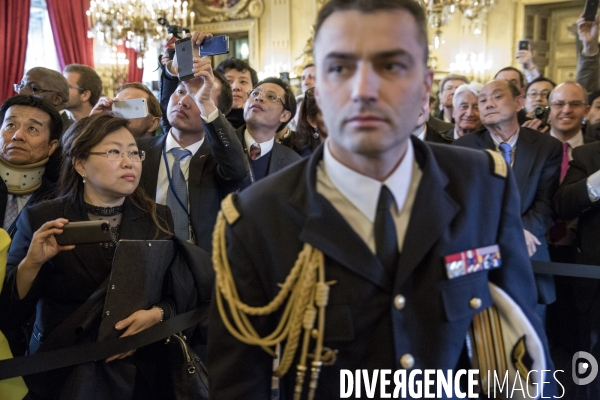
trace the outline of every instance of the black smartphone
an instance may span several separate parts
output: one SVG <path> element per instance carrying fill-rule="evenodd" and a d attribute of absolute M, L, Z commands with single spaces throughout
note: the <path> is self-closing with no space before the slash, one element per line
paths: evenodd
<path fill-rule="evenodd" d="M 221 54 L 225 54 L 229 52 L 229 37 L 225 35 L 221 35 L 210 38 L 207 38 L 200 43 L 199 49 L 199 53 L 201 57 Z"/>
<path fill-rule="evenodd" d="M 529 40 L 520 40 L 518 44 L 518 50 L 529 50 Z"/>
<path fill-rule="evenodd" d="M 188 80 L 194 77 L 193 68 L 193 52 L 191 39 L 190 37 L 186 37 L 175 42 L 175 52 L 177 57 L 178 73 L 178 77 L 181 81 Z"/>
<path fill-rule="evenodd" d="M 597 12 L 598 12 L 599 0 L 586 0 L 586 2 L 584 8 L 584 20 L 593 22 L 595 19 Z"/>
<path fill-rule="evenodd" d="M 107 221 L 98 220 L 94 221 L 88 221 L 70 222 L 63 227 L 63 233 L 55 236 L 57 243 L 62 246 L 83 244 L 104 243 L 112 241 L 112 237 L 109 224 Z"/>

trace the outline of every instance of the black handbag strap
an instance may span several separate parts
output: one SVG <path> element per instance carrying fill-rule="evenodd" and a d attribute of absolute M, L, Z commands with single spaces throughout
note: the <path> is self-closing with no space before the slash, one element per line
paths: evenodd
<path fill-rule="evenodd" d="M 0 361 L 0 380 L 18 376 L 22 376 L 75 365 L 88 362 L 106 359 L 111 356 L 139 348 L 166 338 L 176 333 L 181 332 L 191 327 L 202 319 L 203 310 L 195 309 L 157 324 L 137 334 L 122 338 L 118 338 L 59 349 Z"/>

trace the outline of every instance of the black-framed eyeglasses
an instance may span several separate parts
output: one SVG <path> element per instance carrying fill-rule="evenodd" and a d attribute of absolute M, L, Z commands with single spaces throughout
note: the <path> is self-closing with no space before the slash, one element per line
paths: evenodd
<path fill-rule="evenodd" d="M 61 94 L 53 90 L 44 89 L 36 87 L 31 84 L 26 85 L 21 83 L 22 84 L 14 84 L 14 88 L 15 92 L 20 93 L 23 89 L 27 88 L 26 87 L 30 89 L 34 95 L 36 94 L 49 92 L 52 93 Z"/>
<path fill-rule="evenodd" d="M 550 103 L 551 108 L 560 109 L 564 108 L 567 104 L 572 108 L 580 108 L 586 105 L 587 104 L 583 101 L 557 101 Z"/>
<path fill-rule="evenodd" d="M 284 108 L 286 107 L 285 104 L 280 96 L 278 96 L 275 92 L 271 91 L 263 91 L 259 89 L 254 89 L 248 92 L 247 93 L 248 97 L 252 99 L 259 97 L 261 97 L 268 100 L 272 102 L 275 102 L 280 101 Z"/>
<path fill-rule="evenodd" d="M 74 89 L 78 90 L 83 93 L 84 92 L 87 90 L 88 89 L 86 89 L 79 87 L 71 85 L 68 85 L 68 87 Z"/>
<path fill-rule="evenodd" d="M 94 155 L 101 155 L 105 156 L 108 160 L 113 161 L 120 161 L 123 157 L 127 156 L 131 162 L 142 162 L 145 158 L 145 151 L 141 150 L 134 150 L 122 152 L 116 149 L 112 149 L 104 152 L 90 152 L 87 154 Z"/>
<path fill-rule="evenodd" d="M 543 99 L 547 99 L 550 92 L 548 91 L 545 91 L 541 92 L 530 92 L 526 94 L 526 97 L 533 99 L 540 97 Z"/>

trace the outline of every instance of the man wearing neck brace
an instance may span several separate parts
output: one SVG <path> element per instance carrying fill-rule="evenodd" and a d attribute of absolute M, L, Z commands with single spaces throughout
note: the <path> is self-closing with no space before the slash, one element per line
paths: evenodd
<path fill-rule="evenodd" d="M 6 100 L 0 108 L 1 133 L 0 144 L 0 222 L 6 231 L 13 236 L 18 216 L 24 207 L 48 197 L 52 191 L 53 183 L 45 177 L 46 165 L 50 156 L 56 149 L 63 125 L 60 115 L 52 105 L 46 101 L 29 95 L 17 95 Z"/>

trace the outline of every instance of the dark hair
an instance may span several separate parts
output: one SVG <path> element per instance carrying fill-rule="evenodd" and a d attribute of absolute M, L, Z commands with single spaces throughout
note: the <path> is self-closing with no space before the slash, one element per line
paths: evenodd
<path fill-rule="evenodd" d="M 427 28 L 427 21 L 424 9 L 419 3 L 413 0 L 331 0 L 326 2 L 318 13 L 314 33 L 314 43 L 316 44 L 318 35 L 321 28 L 326 19 L 334 13 L 341 11 L 358 11 L 364 13 L 372 13 L 380 11 L 399 10 L 406 11 L 414 17 L 418 28 L 418 37 L 424 51 L 424 63 L 427 64 L 429 54 Z"/>
<path fill-rule="evenodd" d="M 556 86 L 556 84 L 551 80 L 547 78 L 543 77 L 539 76 L 541 77 L 536 78 L 527 84 L 525 89 L 525 93 L 527 93 L 530 86 L 536 83 L 541 82 L 547 82 L 551 84 L 554 89 Z"/>
<path fill-rule="evenodd" d="M 228 69 L 233 69 L 239 72 L 249 71 L 253 87 L 257 85 L 258 81 L 258 77 L 257 73 L 250 65 L 247 61 L 235 58 L 236 57 L 231 57 L 222 61 L 215 69 L 225 75 Z"/>
<path fill-rule="evenodd" d="M 600 90 L 597 90 L 589 94 L 588 99 L 588 104 L 591 105 L 592 105 L 595 100 L 600 97 Z"/>
<path fill-rule="evenodd" d="M 308 147 L 312 152 L 321 144 L 320 137 L 315 138 L 314 135 L 315 130 L 309 123 L 308 119 L 312 119 L 316 121 L 318 115 L 320 111 L 314 96 L 314 88 L 309 88 L 305 93 L 300 108 L 298 122 L 295 134 L 285 144 L 289 147 L 298 152 Z M 283 139 L 281 143 L 285 143 Z"/>
<path fill-rule="evenodd" d="M 305 65 L 304 65 L 302 69 L 302 71 L 303 71 L 308 68 L 313 67 L 316 65 L 313 63 L 309 63 Z"/>
<path fill-rule="evenodd" d="M 77 206 L 83 197 L 84 183 L 75 169 L 75 163 L 79 160 L 85 160 L 89 155 L 90 150 L 99 143 L 108 135 L 122 128 L 127 128 L 129 120 L 111 115 L 101 114 L 83 118 L 73 124 L 70 137 L 63 149 L 63 161 L 61 165 L 61 172 L 58 184 L 58 195 L 64 198 L 73 206 Z M 150 215 L 157 229 L 167 234 L 172 234 L 168 229 L 168 223 L 157 216 L 156 209 L 156 203 L 147 194 L 139 184 L 132 194 L 128 196 L 134 206 L 144 212 Z"/>
<path fill-rule="evenodd" d="M 146 86 L 140 83 L 134 82 L 136 83 L 127 83 L 118 88 L 115 94 L 119 93 L 126 89 L 130 88 L 137 89 L 143 91 L 148 95 L 147 99 L 148 113 L 155 117 L 161 118 L 162 114 L 159 101 L 151 90 Z"/>
<path fill-rule="evenodd" d="M 69 90 L 68 83 L 66 79 L 61 73 L 54 70 L 43 67 L 34 67 L 27 71 L 25 75 L 32 73 L 38 73 L 42 74 L 43 85 L 45 86 L 44 89 L 52 90 L 62 98 L 64 104 L 68 103 L 69 99 Z"/>
<path fill-rule="evenodd" d="M 296 102 L 295 96 L 289 85 L 286 82 L 279 78 L 273 77 L 269 77 L 262 80 L 255 85 L 254 89 L 264 84 L 271 83 L 275 84 L 279 86 L 283 89 L 285 93 L 283 101 L 283 105 L 284 109 L 290 111 L 291 115 L 287 121 L 280 124 L 277 131 L 281 130 L 295 117 L 297 107 Z"/>
<path fill-rule="evenodd" d="M 521 91 L 514 83 L 514 82 L 507 80 L 500 80 L 507 83 L 510 91 L 513 98 L 515 98 L 519 96 L 522 96 L 522 92 Z"/>
<path fill-rule="evenodd" d="M 47 101 L 31 95 L 16 95 L 4 101 L 0 108 L 0 123 L 3 123 L 6 113 L 11 106 L 22 106 L 36 108 L 47 113 L 50 117 L 49 129 L 50 133 L 49 142 L 53 140 L 58 140 L 62 134 L 63 126 L 61 115 L 52 104 Z"/>
<path fill-rule="evenodd" d="M 213 71 L 214 76 L 220 81 L 221 85 L 221 90 L 219 95 L 217 99 L 218 102 L 217 107 L 221 112 L 224 116 L 230 112 L 233 105 L 233 98 L 231 86 L 229 82 L 223 74 L 223 73 L 215 69 Z"/>
<path fill-rule="evenodd" d="M 80 64 L 69 64 L 64 69 L 63 73 L 78 73 L 79 77 L 77 81 L 77 86 L 86 91 L 90 91 L 90 97 L 87 101 L 93 106 L 97 103 L 102 93 L 102 81 L 100 77 L 92 67 Z"/>
<path fill-rule="evenodd" d="M 501 72 L 508 71 L 513 71 L 518 73 L 519 77 L 520 87 L 523 88 L 525 87 L 525 78 L 523 74 L 519 69 L 510 66 L 501 69 L 495 74 L 494 79 L 497 79 L 497 77 Z"/>

